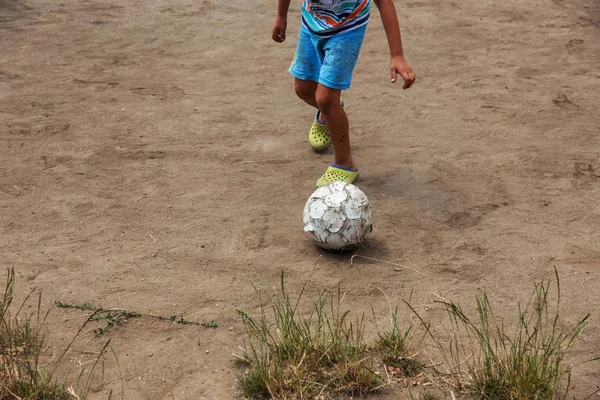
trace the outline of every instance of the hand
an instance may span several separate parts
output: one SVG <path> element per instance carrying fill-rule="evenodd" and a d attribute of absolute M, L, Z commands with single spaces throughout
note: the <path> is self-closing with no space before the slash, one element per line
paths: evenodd
<path fill-rule="evenodd" d="M 279 43 L 283 43 L 285 41 L 286 37 L 287 19 L 285 18 L 277 17 L 274 24 L 272 31 L 272 39 L 277 42 Z"/>
<path fill-rule="evenodd" d="M 415 81 L 416 75 L 406 61 L 403 56 L 393 56 L 390 63 L 391 82 L 394 83 L 397 81 L 397 74 L 400 74 L 404 81 L 403 89 L 409 89 Z"/>

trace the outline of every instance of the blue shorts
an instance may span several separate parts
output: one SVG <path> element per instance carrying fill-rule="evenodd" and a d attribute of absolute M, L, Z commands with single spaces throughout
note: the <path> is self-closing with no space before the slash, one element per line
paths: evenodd
<path fill-rule="evenodd" d="M 340 32 L 330 37 L 324 38 L 318 37 L 301 24 L 296 54 L 288 71 L 295 77 L 302 80 L 308 80 L 317 82 L 324 86 L 334 89 L 342 90 L 349 89 L 353 71 L 357 63 L 362 43 L 365 35 L 366 25 L 353 30 Z"/>

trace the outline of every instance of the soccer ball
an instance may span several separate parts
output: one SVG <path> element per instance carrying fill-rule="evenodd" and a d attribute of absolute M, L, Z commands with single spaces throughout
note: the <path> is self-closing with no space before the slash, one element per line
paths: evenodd
<path fill-rule="evenodd" d="M 318 246 L 329 250 L 340 251 L 348 250 L 364 241 L 367 235 L 372 229 L 372 211 L 370 203 L 364 192 L 354 185 L 341 181 L 337 181 L 319 188 L 311 195 L 306 204 L 303 213 L 304 229 Z"/>

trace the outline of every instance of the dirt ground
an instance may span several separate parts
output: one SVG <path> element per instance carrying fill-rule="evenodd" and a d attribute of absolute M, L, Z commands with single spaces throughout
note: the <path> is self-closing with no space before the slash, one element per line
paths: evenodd
<path fill-rule="evenodd" d="M 572 394 L 582 399 L 600 387 L 600 365 L 583 362 L 600 355 L 600 94 L 600 6 L 596 0 L 480 0 L 474 1 L 396 0 L 407 57 L 418 76 L 416 85 L 406 92 L 389 83 L 387 45 L 378 12 L 374 11 L 352 87 L 344 96 L 350 118 L 353 149 L 363 177 L 359 185 L 368 195 L 375 211 L 373 234 L 359 254 L 417 269 L 421 274 L 378 261 L 316 250 L 302 231 L 302 207 L 333 154 L 314 155 L 305 139 L 314 112 L 295 97 L 287 68 L 295 52 L 300 0 L 293 1 L 286 44 L 277 45 L 269 38 L 276 7 L 273 0 L 220 1 L 214 0 L 62 0 L 0 0 L 0 254 L 2 267 L 15 267 L 19 297 L 36 287 L 43 291 L 43 307 L 52 309 L 46 325 L 52 353 L 59 354 L 81 324 L 84 313 L 54 308 L 53 301 L 94 304 L 162 315 L 178 314 L 192 320 L 217 320 L 216 330 L 137 318 L 97 340 L 87 328 L 67 358 L 75 375 L 110 337 L 122 372 L 109 359 L 104 386 L 93 395 L 104 399 L 111 388 L 120 396 L 122 375 L 126 399 L 231 399 L 238 395 L 231 355 L 243 342 L 243 328 L 234 308 L 241 307 L 255 313 L 257 302 L 251 284 L 257 274 L 267 285 L 276 285 L 283 269 L 291 292 L 297 292 L 308 279 L 308 298 L 322 288 L 342 287 L 345 307 L 383 321 L 388 307 L 383 291 L 394 301 L 413 290 L 413 303 L 436 328 L 445 316 L 434 302 L 440 295 L 472 309 L 476 292 L 487 291 L 498 314 L 510 321 L 518 301 L 525 301 L 536 281 L 558 269 L 561 277 L 563 326 L 569 327 L 589 312 L 592 320 L 567 362 L 573 366 Z M 405 398 L 400 389 L 381 398 Z"/>

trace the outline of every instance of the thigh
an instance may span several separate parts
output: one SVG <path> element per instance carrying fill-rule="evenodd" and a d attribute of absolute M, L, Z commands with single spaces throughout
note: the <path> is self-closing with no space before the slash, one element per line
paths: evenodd
<path fill-rule="evenodd" d="M 324 53 L 318 49 L 318 39 L 305 28 L 301 28 L 299 34 L 297 48 L 293 61 L 289 69 L 289 72 L 298 79 L 306 81 L 318 81 L 323 60 Z"/>
<path fill-rule="evenodd" d="M 318 83 L 316 81 L 312 80 L 304 80 L 297 78 L 295 78 L 295 89 L 296 93 L 300 93 L 301 94 L 314 96 L 316 92 Z"/>
<path fill-rule="evenodd" d="M 353 72 L 359 57 L 360 52 L 366 29 L 366 27 L 362 27 L 348 32 L 343 32 L 330 38 L 325 47 L 325 54 L 319 78 L 319 83 L 323 85 L 334 89 L 343 90 L 348 89 L 350 86 Z"/>

